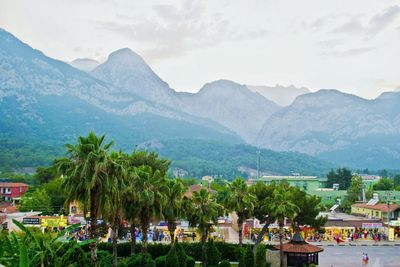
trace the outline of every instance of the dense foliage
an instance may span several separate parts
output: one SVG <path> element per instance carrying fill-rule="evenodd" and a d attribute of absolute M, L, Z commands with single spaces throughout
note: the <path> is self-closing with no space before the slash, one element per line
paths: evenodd
<path fill-rule="evenodd" d="M 327 174 L 327 186 L 328 188 L 332 188 L 333 184 L 339 184 L 339 189 L 342 190 L 347 190 L 351 183 L 352 174 L 351 170 L 350 170 L 346 168 L 338 168 L 336 171 L 332 170 Z"/>
<path fill-rule="evenodd" d="M 251 170 L 254 174 L 257 167 L 257 148 L 249 145 L 228 143 L 199 139 L 171 139 L 167 140 L 159 139 L 157 146 L 153 147 L 151 146 L 142 148 L 156 151 L 161 155 L 169 158 L 173 160 L 172 169 L 181 169 L 185 171 L 185 176 L 200 178 L 205 175 L 215 175 L 230 179 L 240 176 L 248 177 Z M 50 142 L 34 140 L 16 139 L 9 137 L 0 139 L 0 149 L 2 153 L 0 156 L 0 170 L 6 171 L 7 170 L 22 169 L 26 167 L 31 167 L 31 173 L 39 166 L 50 166 L 54 159 L 63 155 L 63 151 L 59 142 Z M 286 175 L 296 172 L 311 175 L 322 175 L 334 165 L 304 154 L 289 152 L 276 152 L 266 149 L 261 149 L 260 166 L 261 173 L 270 173 Z M 122 145 L 117 148 L 128 149 L 133 147 L 135 143 L 128 145 Z M 71 141 L 74 139 L 70 138 L 66 141 Z"/>
<path fill-rule="evenodd" d="M 47 193 L 45 189 L 37 188 L 34 192 L 30 193 L 30 192 L 25 193 L 21 200 L 21 203 L 19 207 L 19 210 L 23 212 L 28 211 L 40 211 L 44 214 L 53 214 L 53 210 L 50 196 Z"/>

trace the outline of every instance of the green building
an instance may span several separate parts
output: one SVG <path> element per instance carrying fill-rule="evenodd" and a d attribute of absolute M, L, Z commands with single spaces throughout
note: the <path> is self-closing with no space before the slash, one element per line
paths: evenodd
<path fill-rule="evenodd" d="M 250 179 L 249 182 L 251 183 L 262 182 L 268 184 L 270 184 L 274 182 L 278 183 L 284 181 L 288 182 L 290 184 L 289 185 L 298 187 L 304 190 L 308 193 L 314 192 L 315 191 L 319 188 L 323 186 L 326 181 L 326 179 L 322 178 L 323 179 L 316 177 L 318 176 L 306 176 L 294 175 L 292 176 L 263 176 L 259 178 Z"/>

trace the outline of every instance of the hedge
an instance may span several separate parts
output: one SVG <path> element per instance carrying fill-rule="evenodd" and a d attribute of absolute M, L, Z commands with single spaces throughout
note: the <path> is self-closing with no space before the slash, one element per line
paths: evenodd
<path fill-rule="evenodd" d="M 221 259 L 224 260 L 234 261 L 238 261 L 236 251 L 239 246 L 238 244 L 227 243 L 223 242 L 214 242 L 215 246 L 221 254 Z M 201 261 L 202 255 L 202 248 L 201 243 L 197 242 L 190 243 L 186 242 L 180 242 L 179 244 L 182 246 L 188 256 L 193 257 L 197 261 Z M 161 256 L 167 255 L 171 247 L 171 244 L 159 243 L 148 243 L 148 253 L 155 259 Z M 129 241 L 124 243 L 118 243 L 118 257 L 130 257 L 130 245 Z M 98 250 L 108 251 L 108 252 L 112 253 L 112 243 L 98 243 Z M 253 250 L 253 244 L 244 244 L 241 246 L 245 249 L 249 248 Z M 141 250 L 141 244 L 137 242 L 136 247 L 136 251 L 138 254 Z M 85 251 L 89 252 L 89 246 L 82 246 Z M 266 248 L 270 248 L 273 246 L 265 245 Z"/>

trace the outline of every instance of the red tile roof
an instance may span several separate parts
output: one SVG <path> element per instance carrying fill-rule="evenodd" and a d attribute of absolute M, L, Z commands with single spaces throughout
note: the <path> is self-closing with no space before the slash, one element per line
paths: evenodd
<path fill-rule="evenodd" d="M 324 249 L 320 247 L 309 244 L 308 243 L 304 244 L 293 244 L 289 242 L 290 243 L 283 244 L 283 251 L 287 253 L 318 253 L 323 251 Z M 280 246 L 279 245 L 275 245 L 274 248 L 278 250 L 280 249 Z"/>
<path fill-rule="evenodd" d="M 287 253 L 318 253 L 323 251 L 324 249 L 320 247 L 313 245 L 309 244 L 305 241 L 304 240 L 300 233 L 301 232 L 296 232 L 292 240 L 287 243 L 283 244 L 283 251 Z M 280 245 L 275 245 L 274 248 L 279 250 L 280 249 Z"/>
<path fill-rule="evenodd" d="M 10 182 L 1 182 L 0 185 L 0 187 L 28 187 L 28 185 L 24 183 L 22 183 L 16 182 L 18 183 Z"/>
<path fill-rule="evenodd" d="M 374 205 L 369 205 L 361 203 L 357 203 L 352 205 L 353 207 L 369 209 L 383 211 L 383 212 L 387 212 L 388 210 L 388 205 L 382 203 Z M 400 205 L 395 204 L 391 204 L 390 207 L 390 212 L 396 211 L 396 210 L 400 209 Z"/>
<path fill-rule="evenodd" d="M 4 202 L 0 203 L 0 213 L 14 213 L 18 211 L 18 208 L 16 206 L 9 202 Z"/>
<path fill-rule="evenodd" d="M 193 192 L 198 192 L 202 189 L 205 189 L 211 193 L 216 193 L 216 191 L 211 189 L 207 189 L 209 188 L 201 185 L 195 184 L 197 185 L 191 185 L 188 190 L 185 194 L 186 197 L 191 198 L 193 194 Z"/>

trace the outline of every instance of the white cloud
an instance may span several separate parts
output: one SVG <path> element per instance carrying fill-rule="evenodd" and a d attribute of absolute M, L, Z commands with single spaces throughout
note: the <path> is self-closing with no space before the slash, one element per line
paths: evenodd
<path fill-rule="evenodd" d="M 102 62 L 111 52 L 123 47 L 129 47 L 144 57 L 155 71 L 176 90 L 197 91 L 204 83 L 214 79 L 227 78 L 243 83 L 272 85 L 277 83 L 285 85 L 294 84 L 311 88 L 347 88 L 349 92 L 367 97 L 375 97 L 383 88 L 376 85 L 376 80 L 383 79 L 393 84 L 400 84 L 397 64 L 400 60 L 400 17 L 398 0 L 306 0 L 302 1 L 284 0 L 277 1 L 267 0 L 204 0 L 200 1 L 188 0 L 100 0 L 80 1 L 76 0 L 0 1 L 0 26 L 11 32 L 22 40 L 50 56 L 68 61 L 78 58 L 92 57 Z"/>

